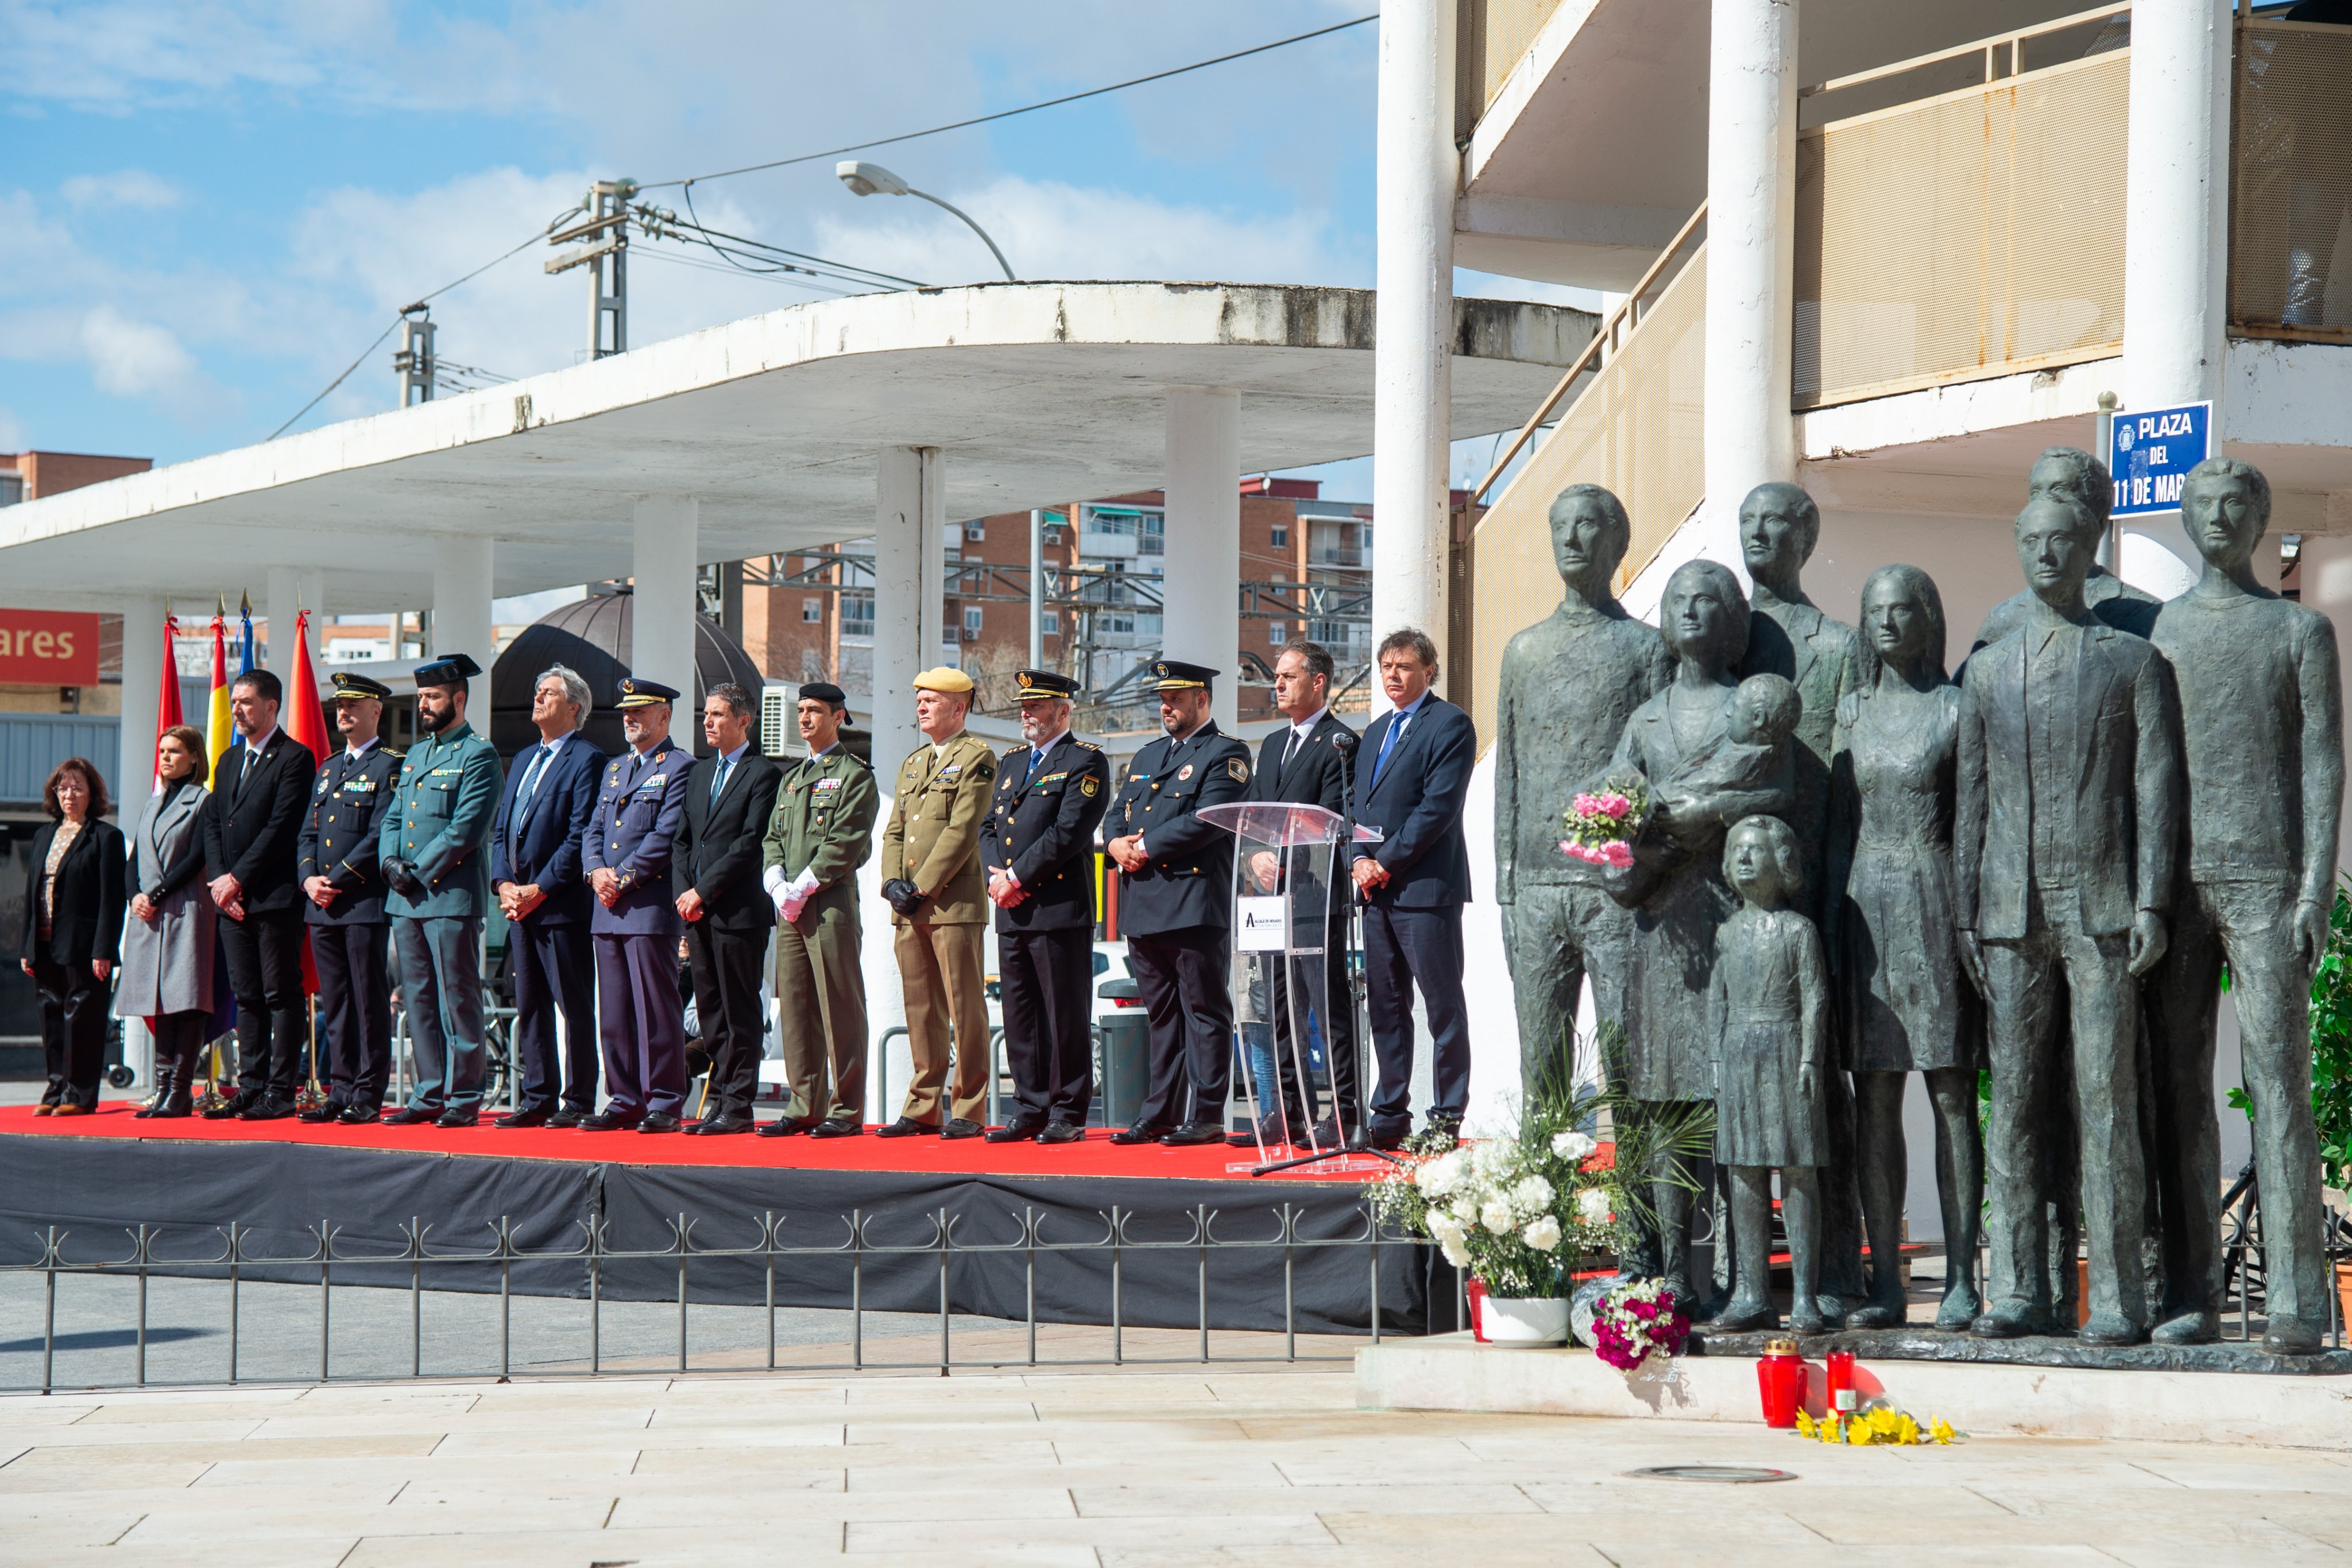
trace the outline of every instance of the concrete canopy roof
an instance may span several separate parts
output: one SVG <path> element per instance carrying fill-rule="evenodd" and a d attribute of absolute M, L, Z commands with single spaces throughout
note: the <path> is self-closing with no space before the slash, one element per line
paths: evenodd
<path fill-rule="evenodd" d="M 941 447 L 950 520 L 1158 486 L 1164 473 L 1164 392 L 1202 385 L 1240 393 L 1243 473 L 1359 456 L 1372 446 L 1374 298 L 1370 290 L 1282 286 L 1138 282 L 999 284 L 869 295 L 790 307 L 507 385 L 304 433 L 27 503 L 0 512 L 0 602 L 60 608 L 111 608 L 128 594 L 231 595 L 274 566 L 325 572 L 325 608 L 396 609 L 430 603 L 434 536 L 491 536 L 497 595 L 514 595 L 631 572 L 633 497 L 658 493 L 698 497 L 701 559 L 736 559 L 866 535 L 875 526 L 875 453 L 893 445 Z M 1551 306 L 1471 298 L 1458 302 L 1453 378 L 1454 434 L 1484 434 L 1521 423 L 1595 330 L 1591 314 Z"/>

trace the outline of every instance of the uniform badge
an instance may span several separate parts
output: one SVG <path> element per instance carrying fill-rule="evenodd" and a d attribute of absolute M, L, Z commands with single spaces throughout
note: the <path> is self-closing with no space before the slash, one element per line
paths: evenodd
<path fill-rule="evenodd" d="M 331 786 L 331 780 L 323 771 L 319 776 L 314 789 L 315 794 L 322 795 L 326 793 Z"/>
<path fill-rule="evenodd" d="M 973 765 L 973 776 L 985 783 L 993 777 L 993 765 L 984 760 Z"/>
<path fill-rule="evenodd" d="M 1247 784 L 1249 778 L 1249 770 L 1245 762 L 1237 758 L 1228 760 L 1227 769 L 1231 778 L 1237 783 Z"/>
<path fill-rule="evenodd" d="M 657 789 L 666 782 L 666 774 L 656 774 L 641 785 L 639 789 L 649 791 Z"/>
<path fill-rule="evenodd" d="M 1194 770 L 1193 765 L 1187 763 L 1181 768 L 1176 776 L 1178 782 L 1187 780 L 1192 777 Z"/>
<path fill-rule="evenodd" d="M 1079 784 L 1080 791 L 1083 797 L 1090 799 L 1098 793 L 1100 786 L 1099 781 L 1092 773 L 1082 776 Z"/>

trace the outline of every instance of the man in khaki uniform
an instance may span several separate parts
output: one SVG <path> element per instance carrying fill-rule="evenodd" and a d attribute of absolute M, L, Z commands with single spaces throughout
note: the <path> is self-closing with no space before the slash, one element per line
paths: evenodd
<path fill-rule="evenodd" d="M 828 683 L 809 683 L 799 688 L 798 726 L 810 755 L 785 776 L 763 844 L 763 883 L 779 911 L 775 983 L 785 1069 L 794 1103 L 782 1119 L 760 1129 L 761 1135 L 848 1136 L 862 1134 L 867 1025 L 860 958 L 860 924 L 856 872 L 869 856 L 880 797 L 870 769 L 840 744 L 838 731 L 848 716 L 843 690 Z"/>
<path fill-rule="evenodd" d="M 927 1134 L 962 1139 L 983 1134 L 989 1032 L 983 985 L 984 924 L 988 911 L 978 838 L 992 798 L 996 759 L 986 743 L 964 731 L 975 682 L 961 670 L 939 666 L 915 677 L 918 724 L 927 740 L 902 762 L 881 853 L 882 894 L 893 906 L 894 946 L 902 981 L 914 1075 L 899 1118 L 876 1134 L 886 1138 Z M 945 1116 L 940 1104 L 950 1065 L 950 1019 L 954 1079 Z"/>

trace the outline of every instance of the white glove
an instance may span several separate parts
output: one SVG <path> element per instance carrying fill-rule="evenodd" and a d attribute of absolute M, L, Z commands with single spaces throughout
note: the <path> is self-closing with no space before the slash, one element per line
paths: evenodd
<path fill-rule="evenodd" d="M 790 883 L 787 892 L 795 901 L 804 904 L 818 887 L 819 883 L 812 868 L 805 868 Z"/>
<path fill-rule="evenodd" d="M 781 911 L 787 901 L 786 879 L 780 865 L 772 865 L 765 870 L 762 880 L 762 886 Z"/>

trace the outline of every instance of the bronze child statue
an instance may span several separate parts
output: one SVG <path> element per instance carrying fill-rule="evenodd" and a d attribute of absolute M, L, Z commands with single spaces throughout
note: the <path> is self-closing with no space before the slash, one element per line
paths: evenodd
<path fill-rule="evenodd" d="M 1830 996 L 1827 970 L 1816 926 L 1790 903 L 1802 883 L 1801 846 L 1793 831 L 1778 817 L 1751 816 L 1738 822 L 1727 836 L 1723 872 L 1745 904 L 1720 926 L 1707 1014 L 1716 1048 L 1717 1162 L 1728 1172 L 1738 1282 L 1734 1295 L 1710 1326 L 1719 1333 L 1777 1327 L 1778 1316 L 1769 1295 L 1771 1179 L 1776 1167 L 1780 1175 L 1783 1220 L 1790 1243 L 1794 1289 L 1790 1327 L 1798 1333 L 1821 1333 L 1834 1326 L 1822 1312 L 1818 1295 L 1822 1230 L 1819 1171 L 1830 1161 L 1825 1093 Z"/>

